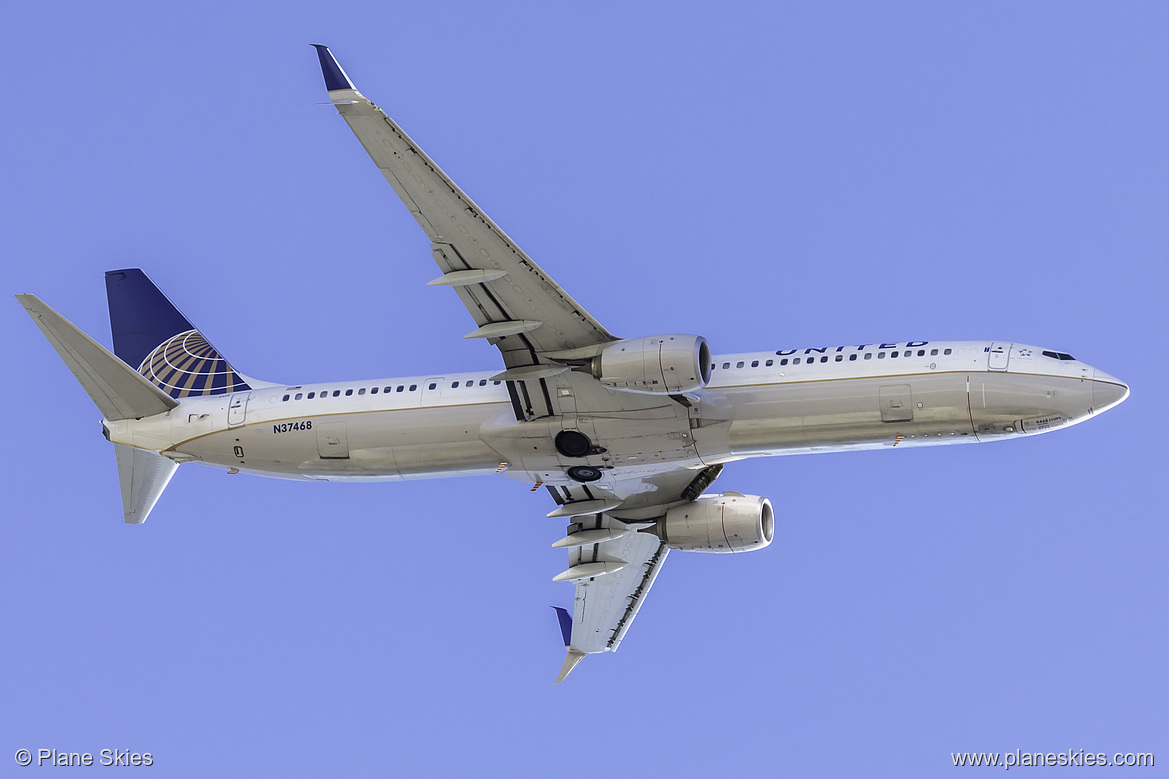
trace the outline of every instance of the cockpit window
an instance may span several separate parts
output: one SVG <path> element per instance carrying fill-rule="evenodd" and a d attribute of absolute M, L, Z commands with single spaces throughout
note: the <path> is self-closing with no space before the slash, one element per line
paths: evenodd
<path fill-rule="evenodd" d="M 1074 361 L 1075 358 L 1069 354 L 1066 353 L 1044 350 L 1041 355 L 1054 359 L 1065 361 Z"/>

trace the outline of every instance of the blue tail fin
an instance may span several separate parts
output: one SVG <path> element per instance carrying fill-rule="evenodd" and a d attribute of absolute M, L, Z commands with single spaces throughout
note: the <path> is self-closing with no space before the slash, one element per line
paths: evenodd
<path fill-rule="evenodd" d="M 216 395 L 252 389 L 178 310 L 140 269 L 123 269 L 106 272 L 105 279 L 115 355 L 174 398 L 193 396 Z"/>

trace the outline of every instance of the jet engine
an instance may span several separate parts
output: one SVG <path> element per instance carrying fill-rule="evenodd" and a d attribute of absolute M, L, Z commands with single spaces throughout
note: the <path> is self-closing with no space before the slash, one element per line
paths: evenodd
<path fill-rule="evenodd" d="M 607 346 L 591 363 L 591 372 L 604 385 L 614 389 L 649 394 L 678 394 L 702 388 L 709 381 L 711 369 L 711 353 L 707 340 L 701 336 L 678 334 L 668 334 L 618 341 Z"/>
<path fill-rule="evenodd" d="M 730 553 L 752 551 L 764 548 L 771 543 L 774 533 L 774 516 L 771 502 L 766 498 L 727 491 L 721 494 L 704 495 L 691 502 L 670 509 L 650 530 L 669 547 L 681 550 L 717 553 Z"/>

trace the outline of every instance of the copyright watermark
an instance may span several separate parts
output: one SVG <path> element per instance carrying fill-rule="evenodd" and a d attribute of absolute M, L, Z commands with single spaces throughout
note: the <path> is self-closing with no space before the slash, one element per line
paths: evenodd
<path fill-rule="evenodd" d="M 1000 767 L 1006 770 L 1017 767 L 1086 766 L 1121 767 L 1153 767 L 1156 762 L 1152 752 L 1107 753 L 1103 752 L 1092 753 L 1083 749 L 1077 750 L 1071 749 L 1058 753 L 1025 752 L 1018 748 L 1015 752 L 1001 753 L 951 753 L 953 766 L 973 766 Z"/>
<path fill-rule="evenodd" d="M 153 766 L 154 756 L 148 752 L 138 752 L 127 749 L 102 749 L 95 754 L 88 752 L 70 752 L 53 749 L 38 749 L 35 754 L 30 749 L 18 749 L 13 757 L 18 766 L 90 766 L 94 765 L 107 766 Z"/>

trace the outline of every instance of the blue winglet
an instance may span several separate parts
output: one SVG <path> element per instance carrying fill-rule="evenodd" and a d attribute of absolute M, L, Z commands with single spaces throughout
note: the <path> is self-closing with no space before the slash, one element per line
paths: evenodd
<path fill-rule="evenodd" d="M 356 89 L 344 71 L 329 50 L 327 46 L 318 44 L 312 44 L 317 51 L 327 91 L 350 89 Z"/>
<path fill-rule="evenodd" d="M 552 606 L 552 608 L 556 611 L 565 646 L 567 647 L 571 645 L 572 623 L 572 618 L 565 608 Z"/>

